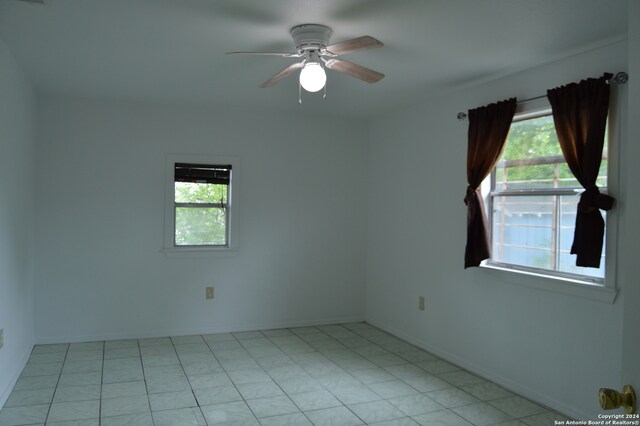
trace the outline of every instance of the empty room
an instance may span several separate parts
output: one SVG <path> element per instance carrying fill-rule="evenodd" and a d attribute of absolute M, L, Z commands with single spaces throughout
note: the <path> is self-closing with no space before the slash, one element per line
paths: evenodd
<path fill-rule="evenodd" d="M 0 426 L 367 425 L 640 425 L 635 397 L 640 385 L 640 191 L 640 0 L 0 0 Z"/>

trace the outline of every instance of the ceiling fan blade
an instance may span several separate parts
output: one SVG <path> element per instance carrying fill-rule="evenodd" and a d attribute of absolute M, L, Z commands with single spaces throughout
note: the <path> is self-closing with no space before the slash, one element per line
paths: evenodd
<path fill-rule="evenodd" d="M 332 70 L 344 73 L 369 83 L 375 83 L 385 77 L 385 75 L 381 73 L 362 66 L 344 60 L 336 59 L 330 59 L 325 62 L 326 67 Z"/>
<path fill-rule="evenodd" d="M 365 49 L 382 47 L 385 45 L 380 41 L 373 37 L 365 35 L 360 37 L 327 46 L 326 50 L 336 55 L 341 55 L 351 53 L 356 51 Z"/>
<path fill-rule="evenodd" d="M 248 55 L 271 56 L 277 56 L 281 57 L 290 58 L 294 57 L 295 58 L 302 57 L 302 54 L 295 52 L 255 52 L 237 51 L 232 52 L 227 52 L 226 55 Z"/>
<path fill-rule="evenodd" d="M 303 67 L 303 62 L 298 62 L 300 63 L 295 63 L 285 68 L 276 74 L 268 80 L 262 83 L 259 87 L 262 88 L 268 88 L 273 86 L 286 77 L 293 73 L 297 70 Z"/>

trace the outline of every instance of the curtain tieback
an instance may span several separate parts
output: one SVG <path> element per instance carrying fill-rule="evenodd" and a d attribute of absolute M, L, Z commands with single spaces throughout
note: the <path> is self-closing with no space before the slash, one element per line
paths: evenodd
<path fill-rule="evenodd" d="M 614 198 L 606 194 L 600 193 L 598 187 L 594 185 L 586 189 L 582 194 L 578 204 L 578 208 L 581 212 L 590 213 L 598 209 L 607 211 L 611 209 L 615 200 Z"/>
<path fill-rule="evenodd" d="M 474 189 L 469 185 L 466 190 L 466 194 L 464 200 L 465 205 L 468 205 L 468 203 L 471 197 L 473 197 L 475 192 L 478 191 L 479 188 Z"/>

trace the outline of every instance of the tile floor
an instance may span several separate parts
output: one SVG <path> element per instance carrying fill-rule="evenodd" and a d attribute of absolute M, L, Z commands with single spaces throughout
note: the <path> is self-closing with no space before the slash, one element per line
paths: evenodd
<path fill-rule="evenodd" d="M 319 426 L 362 425 L 520 425 L 541 426 L 566 417 L 540 406 L 365 323 L 204 335 L 36 346 L 23 372 L 0 414 L 0 426 L 30 425 L 81 426 L 151 425 L 162 426 L 215 425 L 315 425 Z"/>

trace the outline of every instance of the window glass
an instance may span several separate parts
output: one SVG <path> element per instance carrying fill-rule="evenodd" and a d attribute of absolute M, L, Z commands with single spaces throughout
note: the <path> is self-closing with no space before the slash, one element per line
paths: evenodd
<path fill-rule="evenodd" d="M 186 182 L 175 182 L 175 202 L 194 203 L 226 203 L 227 201 L 228 185 L 200 183 Z"/>
<path fill-rule="evenodd" d="M 575 267 L 575 255 L 570 254 L 575 228 L 576 209 L 582 187 L 573 176 L 564 159 L 556 134 L 552 116 L 546 115 L 512 123 L 504 151 L 492 174 L 492 190 L 489 197 L 491 216 L 492 257 L 490 262 L 502 265 L 513 265 L 525 269 L 550 271 L 554 273 L 571 274 L 592 279 L 604 279 L 604 249 L 600 269 Z M 597 183 L 600 188 L 607 188 L 607 162 L 605 149 Z"/>
<path fill-rule="evenodd" d="M 231 180 L 231 166 L 176 163 L 174 175 L 174 211 L 175 223 L 174 246 L 228 246 L 229 226 L 229 191 Z"/>
<path fill-rule="evenodd" d="M 192 245 L 226 245 L 226 228 L 227 216 L 225 208 L 221 208 L 177 207 L 175 220 L 176 226 L 175 242 L 177 246 Z"/>

